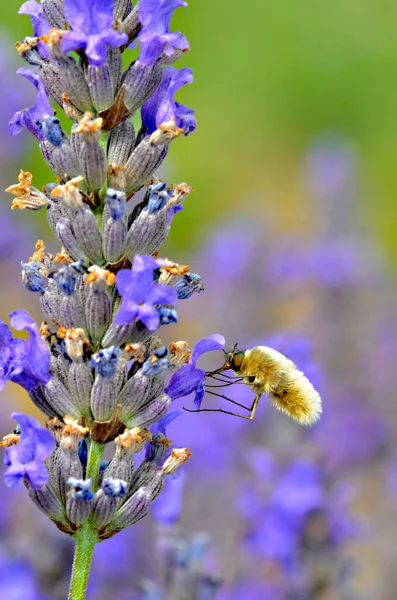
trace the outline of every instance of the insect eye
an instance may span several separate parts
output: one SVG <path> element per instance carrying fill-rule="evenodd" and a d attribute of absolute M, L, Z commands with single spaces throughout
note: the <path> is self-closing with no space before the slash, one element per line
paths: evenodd
<path fill-rule="evenodd" d="M 255 376 L 251 376 L 247 377 L 247 379 L 249 383 L 254 383 L 254 382 L 256 378 Z"/>
<path fill-rule="evenodd" d="M 240 370 L 244 358 L 245 352 L 241 351 L 234 354 L 233 355 L 230 360 L 230 368 L 236 371 Z"/>

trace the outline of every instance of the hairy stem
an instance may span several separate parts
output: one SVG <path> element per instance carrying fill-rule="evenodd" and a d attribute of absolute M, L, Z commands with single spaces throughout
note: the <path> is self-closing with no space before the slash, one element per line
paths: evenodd
<path fill-rule="evenodd" d="M 92 520 L 90 517 L 78 531 L 75 536 L 75 549 L 71 580 L 68 597 L 68 600 L 85 600 L 92 560 L 94 548 L 98 540 L 95 532 L 93 528 Z M 97 488 L 101 461 L 104 448 L 104 445 L 97 442 L 91 441 L 88 458 L 86 478 L 92 478 L 92 487 L 95 492 Z"/>

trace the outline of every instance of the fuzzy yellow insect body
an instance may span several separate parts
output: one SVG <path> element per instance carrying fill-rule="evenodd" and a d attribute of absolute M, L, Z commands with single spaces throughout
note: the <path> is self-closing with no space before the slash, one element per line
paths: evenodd
<path fill-rule="evenodd" d="M 294 419 L 303 425 L 312 425 L 318 421 L 322 412 L 321 398 L 319 394 L 311 383 L 292 361 L 281 353 L 269 347 L 263 346 L 258 346 L 249 350 L 243 351 L 233 351 L 226 356 L 225 368 L 231 368 L 238 376 L 243 378 L 244 383 L 253 390 L 256 396 L 251 412 L 250 419 L 254 416 L 259 399 L 263 394 L 267 393 L 271 404 L 276 408 Z"/>

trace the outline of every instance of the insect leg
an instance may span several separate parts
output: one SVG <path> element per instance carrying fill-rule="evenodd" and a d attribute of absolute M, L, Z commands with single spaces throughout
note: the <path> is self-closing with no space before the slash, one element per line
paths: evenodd
<path fill-rule="evenodd" d="M 250 408 L 237 402 L 226 396 L 209 390 L 206 390 L 208 394 L 215 395 L 213 396 L 219 397 L 226 400 L 231 403 L 244 409 L 248 411 L 252 411 L 252 407 Z"/>
<path fill-rule="evenodd" d="M 232 411 L 227 411 L 223 409 L 205 409 L 207 408 L 201 409 L 189 409 L 185 407 L 183 407 L 183 411 L 184 410 L 191 413 L 212 412 L 219 412 L 225 414 L 226 414 L 240 418 L 249 420 L 252 418 L 246 416 L 240 415 L 236 413 L 230 412 Z"/>

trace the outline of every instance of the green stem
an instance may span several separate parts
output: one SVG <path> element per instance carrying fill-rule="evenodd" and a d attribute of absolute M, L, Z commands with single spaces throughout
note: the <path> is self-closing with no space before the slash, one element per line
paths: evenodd
<path fill-rule="evenodd" d="M 76 541 L 71 581 L 68 596 L 68 600 L 85 600 L 93 553 L 97 538 L 91 526 L 90 520 L 87 520 L 75 536 Z"/>
<path fill-rule="evenodd" d="M 94 548 L 97 542 L 97 537 L 93 527 L 92 518 L 89 518 L 78 531 L 75 536 L 75 549 L 71 580 L 68 597 L 68 600 L 85 600 L 92 560 Z M 92 479 L 92 487 L 95 492 L 97 488 L 101 461 L 104 449 L 104 445 L 91 440 L 88 457 L 86 477 Z"/>

